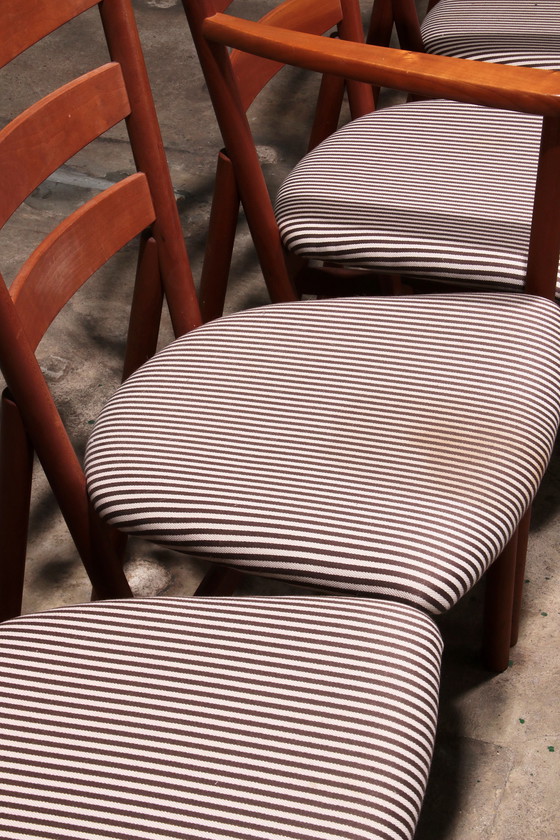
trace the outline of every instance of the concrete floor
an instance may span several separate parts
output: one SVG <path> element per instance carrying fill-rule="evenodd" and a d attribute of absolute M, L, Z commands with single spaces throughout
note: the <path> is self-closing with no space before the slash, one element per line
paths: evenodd
<path fill-rule="evenodd" d="M 481 618 L 482 583 L 440 622 L 446 643 L 442 688 L 440 726 L 431 778 L 417 840 L 556 840 L 560 835 L 558 796 L 560 792 L 560 713 L 557 697 L 560 680 L 560 579 L 557 568 L 560 545 L 560 459 L 555 457 L 536 503 L 530 543 L 521 640 L 512 653 L 511 668 L 494 678 L 481 668 L 477 656 Z M 212 187 L 214 159 L 220 143 L 179 0 L 136 0 L 135 6 L 194 269 L 198 272 Z M 135 249 L 131 246 L 79 294 L 39 348 L 40 361 L 80 449 L 101 405 L 117 384 Z M 30 197 L 1 233 L 2 273 L 10 279 L 35 242 L 69 210 L 90 196 L 105 182 L 117 180 L 130 164 L 122 131 L 116 128 L 79 155 Z M 84 71 L 95 64 L 102 48 L 95 9 L 22 57 L 0 75 L 0 125 L 5 124 L 20 108 L 79 70 Z M 89 587 L 39 469 L 35 483 L 24 610 L 28 612 L 89 598 Z M 267 122 L 264 127 L 258 111 L 252 113 L 267 174 L 274 186 L 305 148 L 297 129 L 308 120 L 315 87 L 300 72 L 291 72 L 275 86 L 275 105 L 266 102 Z M 202 563 L 135 542 L 127 570 L 137 594 L 190 593 L 205 570 Z M 267 301 L 247 233 L 240 231 L 228 307 L 233 310 Z M 287 592 L 286 587 L 253 579 L 243 585 L 242 592 Z M 243 9 L 272 5 L 249 0 Z M 162 333 L 163 343 L 171 337 L 167 324 Z"/>

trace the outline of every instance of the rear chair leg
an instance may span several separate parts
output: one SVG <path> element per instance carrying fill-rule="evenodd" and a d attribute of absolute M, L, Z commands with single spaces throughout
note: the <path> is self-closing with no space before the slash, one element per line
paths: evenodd
<path fill-rule="evenodd" d="M 208 230 L 208 235 L 200 283 L 199 302 L 202 318 L 205 323 L 222 315 L 224 307 L 234 244 L 238 220 L 240 201 L 236 180 L 232 164 L 226 153 L 222 150 L 218 157 L 214 190 Z"/>
<path fill-rule="evenodd" d="M 1 400 L 0 454 L 0 620 L 5 620 L 21 614 L 28 532 L 33 461 L 33 449 L 16 405 L 10 397 L 8 392 L 4 391 Z"/>
<path fill-rule="evenodd" d="M 194 593 L 197 596 L 231 596 L 244 576 L 243 573 L 235 569 L 218 565 L 216 564 L 211 567 L 202 580 Z"/>
<path fill-rule="evenodd" d="M 510 645 L 513 646 L 518 642 L 521 607 L 522 603 L 523 591 L 529 534 L 531 518 L 531 507 L 528 508 L 518 527 L 517 557 L 515 575 L 515 583 L 512 616 L 512 621 Z"/>
<path fill-rule="evenodd" d="M 486 590 L 484 610 L 483 655 L 484 661 L 488 668 L 495 672 L 502 672 L 508 667 L 510 643 L 512 626 L 512 617 L 517 559 L 517 549 L 518 535 L 517 530 L 500 555 L 488 570 L 486 578 Z"/>

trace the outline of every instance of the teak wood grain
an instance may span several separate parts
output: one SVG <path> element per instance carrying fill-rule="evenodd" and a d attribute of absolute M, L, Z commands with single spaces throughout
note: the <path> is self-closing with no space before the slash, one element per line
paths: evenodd
<path fill-rule="evenodd" d="M 74 212 L 51 232 L 34 252 L 19 272 L 10 289 L 11 295 L 31 346 L 34 350 L 53 320 L 80 287 L 113 255 L 154 221 L 155 214 L 146 178 L 142 172 L 132 175 L 96 196 Z"/>
<path fill-rule="evenodd" d="M 0 132 L 0 226 L 4 223 L 37 186 L 77 152 L 128 115 L 130 108 L 120 66 L 114 62 L 94 70 L 60 88 L 26 110 Z"/>
<path fill-rule="evenodd" d="M 426 96 L 450 99 L 545 116 L 560 116 L 560 74 L 552 71 L 492 64 L 418 53 L 320 37 L 303 33 L 285 31 L 220 13 L 206 19 L 204 23 L 204 34 L 211 42 L 253 52 L 262 57 L 323 73 L 341 76 Z"/>
<path fill-rule="evenodd" d="M 5 65 L 34 44 L 73 18 L 98 4 L 98 0 L 44 0 L 22 0 L 22 2 L 3 2 L 2 7 L 2 37 L 0 41 L 0 67 Z"/>

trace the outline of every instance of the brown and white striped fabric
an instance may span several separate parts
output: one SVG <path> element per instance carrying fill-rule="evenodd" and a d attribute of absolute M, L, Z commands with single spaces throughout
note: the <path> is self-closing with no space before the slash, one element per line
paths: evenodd
<path fill-rule="evenodd" d="M 525 277 L 541 126 L 541 118 L 442 100 L 432 100 L 385 108 L 354 121 L 340 129 L 302 159 L 282 185 L 276 203 L 276 213 L 282 239 L 288 250 L 304 257 L 333 261 L 350 266 L 398 273 L 492 290 L 521 288 Z"/>
<path fill-rule="evenodd" d="M 0 837 L 12 840 L 266 840 L 409 840 L 413 837 L 431 760 L 437 712 L 441 638 L 431 619 L 409 608 L 365 599 L 289 598 L 161 599 L 95 603 L 29 616 L 0 624 Z"/>
<path fill-rule="evenodd" d="M 421 31 L 425 47 L 428 52 L 462 58 L 556 70 L 560 70 L 560 2 L 556 0 L 440 0 L 423 21 Z"/>
<path fill-rule="evenodd" d="M 253 573 L 354 594 L 368 594 L 402 600 L 437 614 L 447 609 L 471 588 L 504 547 L 536 491 L 548 461 L 558 425 L 560 386 L 560 311 L 554 303 L 526 294 L 464 294 L 345 299 L 280 304 L 243 312 L 213 322 L 177 340 L 130 378 L 109 402 L 96 423 L 86 453 L 86 473 L 91 496 L 100 516 L 119 528 L 194 555 L 200 555 Z"/>

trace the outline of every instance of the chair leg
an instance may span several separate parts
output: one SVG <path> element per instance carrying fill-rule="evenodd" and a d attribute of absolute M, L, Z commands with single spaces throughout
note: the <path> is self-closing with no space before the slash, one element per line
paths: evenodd
<path fill-rule="evenodd" d="M 123 572 L 123 561 L 128 539 L 127 535 L 118 531 L 101 519 L 90 499 L 86 497 L 86 509 L 88 540 L 88 557 L 93 557 L 97 565 L 103 564 L 103 572 L 105 581 L 109 581 L 109 588 L 102 591 L 93 583 L 91 594 L 91 601 L 101 600 L 109 598 L 126 598 L 134 596 Z M 84 559 L 84 554 L 80 550 L 80 554 Z"/>
<path fill-rule="evenodd" d="M 157 345 L 163 301 L 163 289 L 159 267 L 158 247 L 155 239 L 147 232 L 143 235 L 140 245 L 135 283 L 130 315 L 125 357 L 123 367 L 123 381 L 154 354 Z"/>
<path fill-rule="evenodd" d="M 244 576 L 242 572 L 234 569 L 217 565 L 213 565 L 204 577 L 194 593 L 197 596 L 229 596 L 234 592 L 239 582 Z"/>
<path fill-rule="evenodd" d="M 31 488 L 33 464 L 33 448 L 22 421 L 18 408 L 5 390 L 1 400 L 0 457 L 0 545 L 1 549 L 0 568 L 0 620 L 3 621 L 21 614 L 28 532 Z"/>
<path fill-rule="evenodd" d="M 156 352 L 164 296 L 159 265 L 158 246 L 149 230 L 143 234 L 140 244 L 134 290 L 130 314 L 128 332 L 122 377 L 123 382 Z M 118 557 L 123 560 L 126 552 L 127 536 L 113 529 L 109 536 Z"/>
<path fill-rule="evenodd" d="M 392 4 L 392 0 L 373 0 L 372 8 L 366 40 L 368 44 L 385 47 L 389 46 L 394 20 Z"/>
<path fill-rule="evenodd" d="M 385 47 L 389 47 L 394 21 L 392 0 L 374 0 L 368 29 L 366 37 L 366 42 L 372 45 Z M 373 87 L 373 93 L 375 108 L 378 104 L 380 89 L 379 87 Z"/>
<path fill-rule="evenodd" d="M 345 89 L 347 90 L 350 109 L 351 119 L 356 119 L 374 110 L 375 106 L 374 97 L 369 86 L 362 83 L 358 83 L 335 76 L 323 75 L 321 82 L 312 126 L 308 144 L 308 152 L 337 130 L 344 100 Z"/>
<path fill-rule="evenodd" d="M 218 156 L 215 184 L 209 223 L 208 234 L 200 283 L 199 302 L 202 318 L 205 323 L 218 317 L 223 313 L 239 212 L 240 200 L 232 163 L 224 150 Z"/>
<path fill-rule="evenodd" d="M 345 80 L 341 77 L 323 75 L 321 82 L 311 131 L 308 146 L 308 151 L 312 150 L 321 142 L 337 130 L 345 92 Z"/>
<path fill-rule="evenodd" d="M 531 516 L 531 507 L 529 507 L 521 521 L 518 530 L 517 555 L 515 574 L 515 581 L 514 596 L 512 614 L 512 621 L 510 645 L 514 646 L 518 640 L 521 609 L 524 583 L 527 553 Z"/>
<path fill-rule="evenodd" d="M 486 590 L 484 610 L 483 654 L 485 663 L 489 669 L 495 672 L 502 672 L 508 667 L 512 622 L 512 616 L 515 582 L 518 534 L 517 530 L 500 555 L 488 570 L 486 578 Z"/>

